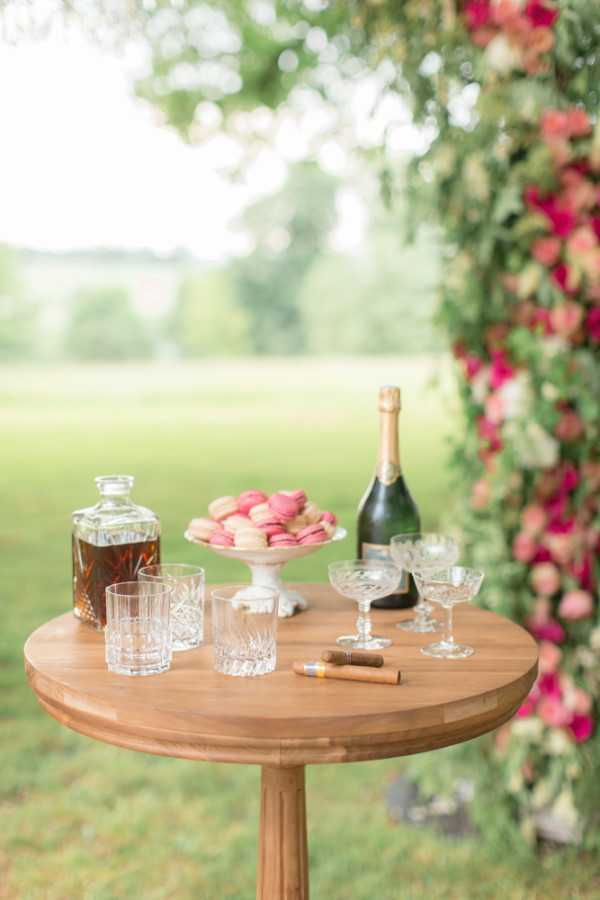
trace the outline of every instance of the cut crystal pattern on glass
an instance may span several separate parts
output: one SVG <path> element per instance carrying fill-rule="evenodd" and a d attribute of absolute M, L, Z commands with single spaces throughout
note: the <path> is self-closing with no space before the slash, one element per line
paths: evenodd
<path fill-rule="evenodd" d="M 447 659 L 458 659 L 470 656 L 475 652 L 473 647 L 455 642 L 453 634 L 453 608 L 456 604 L 472 600 L 478 593 L 484 578 L 484 573 L 478 570 L 457 566 L 437 571 L 420 572 L 415 575 L 419 589 L 431 600 L 441 605 L 446 612 L 444 635 L 441 641 L 430 644 L 420 649 L 424 655 Z"/>
<path fill-rule="evenodd" d="M 163 583 L 173 588 L 171 600 L 171 631 L 173 651 L 187 650 L 199 646 L 203 640 L 204 597 L 205 574 L 203 569 L 193 565 L 174 563 L 147 566 L 140 570 L 139 581 Z"/>
<path fill-rule="evenodd" d="M 432 615 L 432 607 L 428 600 L 429 598 L 420 591 L 416 577 L 417 573 L 421 573 L 454 565 L 458 559 L 459 551 L 457 542 L 451 537 L 435 533 L 416 533 L 412 534 L 401 534 L 393 537 L 390 544 L 392 558 L 400 568 L 411 573 L 415 579 L 419 593 L 419 600 L 415 608 L 415 617 L 396 624 L 399 629 L 421 633 L 433 632 L 439 630 L 439 623 Z"/>
<path fill-rule="evenodd" d="M 274 671 L 276 664 L 276 638 L 278 614 L 278 593 L 274 589 L 259 586 L 231 585 L 214 589 L 211 593 L 212 601 L 212 618 L 215 670 L 224 674 L 234 676 L 259 676 Z"/>
<path fill-rule="evenodd" d="M 370 606 L 372 602 L 393 592 L 398 586 L 402 573 L 396 566 L 391 563 L 379 560 L 355 560 L 329 564 L 329 578 L 332 585 L 338 593 L 358 603 L 359 613 L 357 620 L 357 634 L 338 637 L 336 642 L 344 647 L 358 649 L 383 649 L 393 643 L 390 639 L 375 635 L 371 631 Z"/>

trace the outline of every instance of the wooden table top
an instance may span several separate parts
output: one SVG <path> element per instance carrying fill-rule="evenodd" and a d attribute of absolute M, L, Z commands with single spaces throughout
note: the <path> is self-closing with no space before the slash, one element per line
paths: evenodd
<path fill-rule="evenodd" d="M 35 630 L 25 645 L 25 665 L 30 683 L 44 709 L 63 724 L 90 737 L 135 750 L 182 758 L 283 766 L 376 759 L 424 751 L 464 741 L 494 729 L 513 715 L 532 685 L 537 671 L 537 646 L 527 631 L 499 615 L 464 604 L 455 609 L 455 639 L 474 645 L 475 655 L 463 660 L 441 660 L 423 656 L 418 649 L 436 637 L 400 631 L 393 624 L 412 612 L 373 610 L 374 632 L 391 637 L 395 644 L 384 652 L 385 663 L 402 669 L 402 684 L 393 686 L 301 677 L 291 672 L 292 660 L 318 660 L 323 649 L 335 647 L 335 637 L 353 630 L 357 607 L 324 585 L 300 585 L 311 607 L 293 618 L 278 621 L 278 670 L 260 678 L 232 678 L 213 672 L 211 645 L 174 655 L 171 671 L 160 675 L 134 678 L 109 673 L 104 662 L 104 635 L 77 621 L 70 611 Z"/>

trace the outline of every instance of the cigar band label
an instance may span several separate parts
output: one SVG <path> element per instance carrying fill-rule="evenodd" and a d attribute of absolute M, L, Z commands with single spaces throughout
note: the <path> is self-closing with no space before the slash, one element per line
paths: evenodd
<path fill-rule="evenodd" d="M 305 663 L 304 668 L 305 674 L 314 677 L 325 678 L 325 666 L 323 663 L 315 662 L 311 662 L 309 663 Z"/>
<path fill-rule="evenodd" d="M 390 546 L 385 544 L 376 544 L 363 542 L 361 556 L 365 559 L 369 559 L 385 561 L 391 561 Z M 409 589 L 409 581 L 408 572 L 404 570 L 398 588 L 393 591 L 394 594 L 400 594 L 407 593 Z"/>

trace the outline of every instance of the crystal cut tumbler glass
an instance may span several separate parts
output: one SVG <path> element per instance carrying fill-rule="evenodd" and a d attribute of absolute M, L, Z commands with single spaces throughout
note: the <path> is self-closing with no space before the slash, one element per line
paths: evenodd
<path fill-rule="evenodd" d="M 172 648 L 174 652 L 195 648 L 203 642 L 203 625 L 204 603 L 205 573 L 203 568 L 197 566 L 179 563 L 144 566 L 139 572 L 138 581 L 146 583 L 163 583 L 173 588 L 170 613 Z"/>
<path fill-rule="evenodd" d="M 330 583 L 339 594 L 358 603 L 357 633 L 353 635 L 345 635 L 337 638 L 337 643 L 347 648 L 360 649 L 384 649 L 392 644 L 392 640 L 372 634 L 371 628 L 370 607 L 372 601 L 388 595 L 399 585 L 402 575 L 401 571 L 392 563 L 381 560 L 353 560 L 331 563 L 328 568 Z"/>
<path fill-rule="evenodd" d="M 475 652 L 473 647 L 455 642 L 453 634 L 453 608 L 456 604 L 472 600 L 478 593 L 484 578 L 484 572 L 456 565 L 446 570 L 416 574 L 417 585 L 432 601 L 438 603 L 444 608 L 446 615 L 443 639 L 421 648 L 421 654 L 446 659 L 458 659 L 470 656 Z"/>
<path fill-rule="evenodd" d="M 170 607 L 173 588 L 162 583 L 144 583 L 137 581 L 117 583 L 106 588 L 107 625 L 105 631 L 105 658 L 109 670 L 118 674 L 136 676 L 159 674 L 169 669 L 172 655 L 170 624 Z"/>
<path fill-rule="evenodd" d="M 233 676 L 258 676 L 272 672 L 276 665 L 276 642 L 279 596 L 276 590 L 260 586 L 238 584 L 218 587 L 211 591 L 212 605 L 212 623 L 214 650 L 214 667 L 216 671 Z"/>
<path fill-rule="evenodd" d="M 392 558 L 398 567 L 411 573 L 415 581 L 420 598 L 414 608 L 415 617 L 396 624 L 399 629 L 419 633 L 436 632 L 441 625 L 431 614 L 433 608 L 427 597 L 419 587 L 417 575 L 451 566 L 457 562 L 459 554 L 458 544 L 452 537 L 434 533 L 410 533 L 393 536 L 390 545 Z"/>

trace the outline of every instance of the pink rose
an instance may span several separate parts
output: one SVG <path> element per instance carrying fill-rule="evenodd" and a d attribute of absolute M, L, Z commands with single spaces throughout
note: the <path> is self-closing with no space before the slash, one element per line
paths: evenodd
<path fill-rule="evenodd" d="M 541 641 L 539 648 L 539 670 L 540 674 L 552 673 L 556 671 L 560 662 L 563 653 L 557 645 L 549 641 Z"/>
<path fill-rule="evenodd" d="M 573 410 L 567 409 L 561 415 L 557 424 L 554 429 L 556 437 L 560 440 L 569 443 L 578 439 L 584 433 L 584 424 L 578 413 Z"/>
<path fill-rule="evenodd" d="M 540 533 L 546 524 L 547 516 L 543 508 L 539 505 L 535 504 L 531 504 L 523 509 L 521 515 L 521 522 L 523 530 L 530 534 L 534 535 Z"/>
<path fill-rule="evenodd" d="M 542 136 L 545 141 L 551 141 L 557 138 L 568 138 L 570 134 L 568 115 L 565 111 L 553 109 L 548 109 L 543 113 L 541 121 L 541 128 Z"/>
<path fill-rule="evenodd" d="M 565 463 L 562 468 L 560 488 L 561 491 L 570 492 L 574 490 L 579 483 L 579 474 L 575 466 L 571 463 Z"/>
<path fill-rule="evenodd" d="M 589 554 L 585 554 L 582 558 L 571 563 L 570 569 L 572 574 L 578 581 L 581 588 L 589 591 L 593 590 L 594 582 L 590 557 Z"/>
<path fill-rule="evenodd" d="M 465 375 L 468 380 L 472 380 L 483 367 L 483 362 L 480 358 L 473 354 L 466 354 L 463 358 L 463 363 Z"/>
<path fill-rule="evenodd" d="M 505 404 L 500 392 L 492 392 L 485 401 L 485 414 L 487 419 L 492 423 L 497 424 L 501 423 L 505 416 Z"/>
<path fill-rule="evenodd" d="M 596 249 L 597 245 L 596 237 L 594 232 L 591 228 L 584 226 L 576 229 L 569 237 L 567 243 L 567 249 L 570 254 L 574 256 L 580 256 L 585 255 Z"/>
<path fill-rule="evenodd" d="M 558 203 L 554 197 L 547 201 L 543 201 L 541 207 L 542 212 L 546 215 L 550 222 L 553 234 L 559 237 L 566 237 L 574 230 L 576 223 L 576 217 L 573 211 L 565 206 Z"/>
<path fill-rule="evenodd" d="M 473 484 L 471 498 L 471 506 L 475 509 L 482 509 L 488 506 L 491 494 L 490 484 L 487 479 L 483 478 L 477 481 Z"/>
<path fill-rule="evenodd" d="M 594 603 L 592 595 L 587 591 L 579 589 L 575 589 L 567 592 L 563 595 L 558 609 L 558 613 L 561 618 L 571 621 L 581 620 L 587 618 L 592 614 L 594 607 Z"/>
<path fill-rule="evenodd" d="M 561 699 L 562 695 L 561 683 L 558 674 L 554 673 L 549 673 L 543 675 L 538 678 L 536 686 L 541 696 L 546 695 Z"/>
<path fill-rule="evenodd" d="M 587 741 L 592 735 L 594 728 L 594 722 L 590 715 L 574 715 L 569 723 L 569 729 L 576 742 L 578 743 Z"/>
<path fill-rule="evenodd" d="M 578 687 L 575 687 L 572 692 L 572 697 L 570 706 L 574 713 L 581 715 L 587 715 L 592 711 L 593 703 L 592 697 L 589 693 Z"/>
<path fill-rule="evenodd" d="M 516 713 L 517 717 L 527 717 L 531 715 L 535 712 L 536 705 L 536 701 L 530 696 L 525 700 Z"/>
<path fill-rule="evenodd" d="M 535 240 L 532 246 L 532 253 L 535 259 L 543 265 L 547 267 L 553 266 L 557 261 L 560 254 L 561 242 L 557 237 L 541 237 Z"/>
<path fill-rule="evenodd" d="M 588 114 L 582 109 L 578 107 L 574 107 L 567 111 L 568 127 L 571 136 L 583 136 L 587 134 L 591 131 L 591 123 Z"/>
<path fill-rule="evenodd" d="M 565 293 L 574 293 L 576 290 L 576 284 L 573 282 L 575 277 L 572 270 L 564 263 L 560 263 L 551 271 L 551 279 L 558 288 Z"/>
<path fill-rule="evenodd" d="M 600 307 L 595 307 L 590 310 L 586 318 L 585 324 L 585 328 L 590 338 L 593 343 L 600 343 Z"/>
<path fill-rule="evenodd" d="M 579 327 L 583 318 L 583 308 L 578 303 L 568 300 L 559 304 L 551 310 L 550 316 L 553 329 L 557 334 L 567 338 L 571 336 Z"/>
<path fill-rule="evenodd" d="M 563 170 L 560 177 L 562 188 L 562 197 L 564 202 L 567 207 L 578 212 L 591 209 L 596 205 L 597 195 L 596 186 L 578 170 L 575 167 L 571 166 Z"/>
<path fill-rule="evenodd" d="M 540 641 L 544 640 L 559 644 L 563 642 L 565 638 L 565 631 L 561 624 L 555 619 L 550 618 L 545 621 L 538 621 L 534 619 L 528 620 L 526 624 L 530 632 L 536 639 Z"/>
<path fill-rule="evenodd" d="M 559 589 L 561 581 L 559 571 L 553 563 L 547 562 L 535 564 L 531 571 L 530 576 L 532 585 L 536 593 L 549 596 L 553 594 Z"/>
<path fill-rule="evenodd" d="M 464 7 L 464 11 L 467 19 L 469 29 L 476 29 L 484 27 L 490 21 L 491 15 L 490 0 L 469 0 Z"/>
<path fill-rule="evenodd" d="M 571 713 L 566 707 L 560 699 L 554 696 L 547 695 L 542 697 L 538 705 L 537 712 L 542 721 L 547 725 L 551 727 L 561 727 L 567 725 L 572 719 Z"/>
<path fill-rule="evenodd" d="M 576 546 L 576 540 L 574 534 L 562 533 L 551 533 L 544 536 L 544 541 L 550 552 L 553 560 L 560 565 L 566 565 L 573 557 Z"/>
<path fill-rule="evenodd" d="M 514 376 L 514 369 L 510 364 L 504 351 L 500 350 L 494 350 L 491 355 L 492 357 L 492 364 L 490 372 L 490 381 L 491 387 L 495 390 L 502 386 L 508 380 Z"/>
<path fill-rule="evenodd" d="M 522 531 L 517 534 L 513 540 L 512 549 L 513 557 L 520 562 L 526 563 L 531 561 L 534 557 L 537 549 L 537 544 L 533 537 L 526 532 Z"/>

